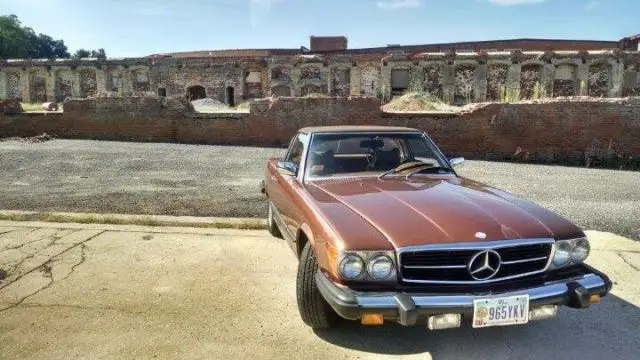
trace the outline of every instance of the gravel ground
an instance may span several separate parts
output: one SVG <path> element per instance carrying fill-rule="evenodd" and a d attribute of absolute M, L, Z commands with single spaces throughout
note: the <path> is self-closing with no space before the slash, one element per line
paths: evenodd
<path fill-rule="evenodd" d="M 109 142 L 82 140 L 56 140 L 38 143 L 11 140 L 0 142 L 0 210 L 21 210 L 180 215 L 238 217 L 263 217 L 266 213 L 266 206 L 257 186 L 262 178 L 266 159 L 284 153 L 283 149 L 186 145 L 180 144 Z M 534 201 L 569 218 L 585 228 L 613 232 L 640 240 L 640 172 L 631 172 L 608 170 L 476 161 L 469 161 L 458 169 L 461 175 L 490 184 Z"/>

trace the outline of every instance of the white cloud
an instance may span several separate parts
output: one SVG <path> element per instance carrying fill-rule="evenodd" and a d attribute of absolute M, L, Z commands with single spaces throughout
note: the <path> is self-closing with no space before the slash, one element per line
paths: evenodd
<path fill-rule="evenodd" d="M 594 0 L 594 1 L 589 2 L 585 7 L 586 10 L 590 10 L 597 6 L 598 5 L 598 1 Z"/>
<path fill-rule="evenodd" d="M 413 8 L 421 6 L 423 0 L 382 0 L 377 2 L 377 6 L 382 9 L 392 9 L 409 8 Z"/>
<path fill-rule="evenodd" d="M 505 6 L 524 5 L 537 4 L 545 1 L 547 0 L 488 0 L 490 3 L 501 6 Z"/>

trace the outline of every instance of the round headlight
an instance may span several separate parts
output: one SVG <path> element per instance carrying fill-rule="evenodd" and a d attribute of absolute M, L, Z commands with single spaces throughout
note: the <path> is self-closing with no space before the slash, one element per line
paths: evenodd
<path fill-rule="evenodd" d="M 553 259 L 553 264 L 557 267 L 562 266 L 568 263 L 570 259 L 571 255 L 572 245 L 567 241 L 558 241 L 556 244 L 556 250 L 555 255 Z"/>
<path fill-rule="evenodd" d="M 346 255 L 342 260 L 339 267 L 341 275 L 348 280 L 353 280 L 361 277 L 364 271 L 364 262 L 359 256 L 355 255 Z"/>
<path fill-rule="evenodd" d="M 379 256 L 375 257 L 369 261 L 367 270 L 372 279 L 379 280 L 387 279 L 392 273 L 394 269 L 394 265 L 392 260 L 388 257 L 384 255 Z"/>
<path fill-rule="evenodd" d="M 573 248 L 571 252 L 571 259 L 577 263 L 582 262 L 588 257 L 590 250 L 590 245 L 587 239 L 582 238 L 575 241 Z"/>

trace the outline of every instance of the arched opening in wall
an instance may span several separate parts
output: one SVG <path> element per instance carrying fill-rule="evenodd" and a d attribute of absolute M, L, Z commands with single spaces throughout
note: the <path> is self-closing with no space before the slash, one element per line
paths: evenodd
<path fill-rule="evenodd" d="M 511 92 L 513 91 L 507 88 L 507 79 L 509 70 L 509 66 L 505 64 L 499 64 L 495 65 L 490 65 L 488 69 L 487 82 L 487 101 L 501 101 L 503 97 L 510 100 L 520 100 L 515 98 L 519 95 Z"/>
<path fill-rule="evenodd" d="M 149 75 L 146 69 L 141 69 L 133 72 L 133 90 L 137 92 L 145 92 L 150 91 Z"/>
<path fill-rule="evenodd" d="M 291 88 L 287 86 L 283 85 L 278 85 L 280 86 L 276 86 L 271 89 L 271 93 L 273 97 L 288 97 L 292 96 Z"/>
<path fill-rule="evenodd" d="M 192 86 L 187 89 L 187 97 L 189 101 L 192 101 L 206 98 L 206 91 L 204 87 L 199 85 L 194 85 L 196 86 Z"/>
<path fill-rule="evenodd" d="M 7 79 L 7 97 L 10 99 L 22 99 L 21 88 L 21 74 L 18 72 L 14 72 L 12 71 L 7 73 L 6 77 Z"/>
<path fill-rule="evenodd" d="M 234 88 L 230 86 L 226 88 L 226 102 L 230 107 L 234 107 L 235 105 L 235 99 Z"/>
<path fill-rule="evenodd" d="M 36 103 L 42 103 L 47 101 L 46 84 L 46 79 L 43 73 L 36 72 L 31 74 L 30 79 L 30 88 L 31 92 L 30 97 L 31 102 Z"/>
<path fill-rule="evenodd" d="M 157 89 L 157 95 L 161 97 L 165 97 L 167 96 L 167 92 L 166 88 L 162 88 L 162 87 Z"/>
<path fill-rule="evenodd" d="M 341 68 L 333 70 L 333 77 L 331 94 L 335 96 L 344 97 L 348 97 L 351 92 L 351 83 L 350 69 L 346 68 Z"/>
<path fill-rule="evenodd" d="M 577 93 L 577 69 L 575 65 L 571 64 L 566 64 L 562 65 L 558 65 L 555 70 L 554 82 L 553 87 L 553 97 L 558 97 L 575 96 Z"/>
<path fill-rule="evenodd" d="M 301 89 L 301 96 L 320 95 L 326 95 L 326 88 L 317 85 L 309 84 L 305 84 Z"/>
<path fill-rule="evenodd" d="M 322 80 L 322 72 L 320 68 L 315 66 L 307 66 L 301 69 L 301 74 L 300 78 L 303 80 Z"/>
<path fill-rule="evenodd" d="M 262 72 L 258 70 L 253 71 L 249 71 L 245 73 L 244 94 L 244 99 L 254 99 L 262 97 Z"/>
<path fill-rule="evenodd" d="M 542 65 L 536 64 L 529 64 L 521 66 L 520 94 L 521 99 L 538 99 L 546 96 L 546 94 L 542 84 L 542 75 L 541 77 L 542 69 Z"/>
<path fill-rule="evenodd" d="M 115 71 L 111 71 L 108 75 L 107 81 L 105 83 L 105 90 L 109 92 L 119 92 L 121 91 L 123 86 L 122 79 L 122 74 L 117 70 L 113 70 Z"/>
<path fill-rule="evenodd" d="M 381 93 L 379 88 L 380 80 L 380 71 L 379 67 L 365 67 L 361 69 L 360 90 L 360 94 L 364 96 L 371 97 L 381 97 Z"/>
<path fill-rule="evenodd" d="M 277 81 L 283 82 L 287 82 L 291 80 L 290 71 L 288 68 L 284 67 L 278 67 L 271 70 L 271 79 Z"/>
<path fill-rule="evenodd" d="M 409 69 L 392 69 L 391 72 L 391 96 L 403 95 L 407 90 L 409 86 Z"/>
<path fill-rule="evenodd" d="M 634 96 L 640 96 L 640 64 L 630 64 L 625 67 L 625 70 L 623 75 L 622 94 L 623 97 Z"/>
<path fill-rule="evenodd" d="M 55 101 L 59 103 L 64 101 L 65 99 L 73 96 L 73 82 L 74 74 L 69 70 L 61 70 L 56 73 L 55 90 Z"/>
<path fill-rule="evenodd" d="M 431 95 L 443 101 L 442 80 L 442 72 L 439 65 L 432 65 L 425 67 L 424 72 L 425 72 L 424 76 L 425 82 L 424 87 L 427 92 Z"/>
<path fill-rule="evenodd" d="M 454 105 L 464 105 L 473 102 L 475 97 L 475 67 L 472 65 L 461 65 L 455 68 L 455 82 Z"/>
<path fill-rule="evenodd" d="M 589 67 L 588 90 L 588 95 L 594 97 L 608 97 L 610 74 L 610 66 L 604 62 L 600 64 L 596 64 Z"/>
<path fill-rule="evenodd" d="M 89 97 L 97 95 L 97 87 L 96 72 L 92 70 L 81 70 L 80 73 L 80 97 Z"/>

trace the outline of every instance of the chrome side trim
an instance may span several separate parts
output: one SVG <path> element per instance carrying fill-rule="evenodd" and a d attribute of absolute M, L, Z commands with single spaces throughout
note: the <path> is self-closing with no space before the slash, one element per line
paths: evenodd
<path fill-rule="evenodd" d="M 548 270 L 551 265 L 555 251 L 555 240 L 550 238 L 540 238 L 538 239 L 522 239 L 476 242 L 457 243 L 447 244 L 434 244 L 411 246 L 400 248 L 396 251 L 398 270 L 401 281 L 408 283 L 433 284 L 458 284 L 462 285 L 469 284 L 483 284 L 515 279 L 528 276 L 542 273 Z M 416 280 L 404 278 L 402 269 L 404 268 L 401 262 L 401 254 L 408 252 L 423 252 L 443 250 L 491 250 L 530 245 L 536 244 L 550 244 L 551 248 L 549 260 L 543 269 L 535 271 L 505 277 L 493 278 L 486 280 L 464 281 L 438 280 Z"/>
<path fill-rule="evenodd" d="M 547 257 L 537 257 L 539 258 L 523 259 L 522 260 L 506 261 L 505 261 L 501 263 L 505 265 L 516 264 L 525 263 L 529 262 L 533 262 L 543 260 L 548 260 Z"/>

